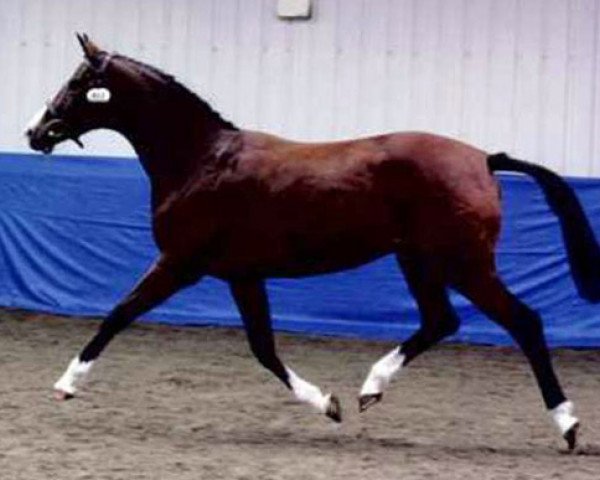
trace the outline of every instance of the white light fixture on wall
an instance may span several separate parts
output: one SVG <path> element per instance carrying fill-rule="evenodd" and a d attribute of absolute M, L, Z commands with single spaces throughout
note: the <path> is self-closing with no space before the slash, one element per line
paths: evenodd
<path fill-rule="evenodd" d="M 309 19 L 311 16 L 312 5 L 311 4 L 312 0 L 277 0 L 277 14 L 279 18 L 286 19 Z"/>

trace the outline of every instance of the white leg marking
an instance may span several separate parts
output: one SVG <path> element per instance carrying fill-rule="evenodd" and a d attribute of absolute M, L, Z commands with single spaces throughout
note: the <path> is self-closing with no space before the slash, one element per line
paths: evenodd
<path fill-rule="evenodd" d="M 25 128 L 25 132 L 31 130 L 35 127 L 36 127 L 43 117 L 46 112 L 47 108 L 44 106 L 38 111 L 34 114 L 27 124 Z"/>
<path fill-rule="evenodd" d="M 396 348 L 376 362 L 372 367 L 369 374 L 362 387 L 361 391 L 361 395 L 380 394 L 386 388 L 395 374 L 402 368 L 406 356 L 400 353 L 400 347 L 396 347 Z"/>
<path fill-rule="evenodd" d="M 324 395 L 318 387 L 306 381 L 300 377 L 288 367 L 286 367 L 290 384 L 297 399 L 302 402 L 310 404 L 312 406 L 322 413 L 326 413 L 330 400 L 331 395 Z"/>
<path fill-rule="evenodd" d="M 76 392 L 77 388 L 81 385 L 89 373 L 94 362 L 93 361 L 85 362 L 81 362 L 77 356 L 70 363 L 68 367 L 59 380 L 54 385 L 54 389 L 72 395 Z"/>
<path fill-rule="evenodd" d="M 552 408 L 549 412 L 554 422 L 560 431 L 562 435 L 563 435 L 571 429 L 578 422 L 578 418 L 573 415 L 574 404 L 570 401 L 566 400 L 553 409 Z"/>

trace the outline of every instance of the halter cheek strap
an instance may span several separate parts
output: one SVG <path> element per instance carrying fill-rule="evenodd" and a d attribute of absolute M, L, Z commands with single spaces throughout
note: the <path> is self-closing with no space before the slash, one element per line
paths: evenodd
<path fill-rule="evenodd" d="M 104 73 L 106 69 L 111 61 L 114 55 L 114 53 L 108 53 L 103 56 L 102 61 L 98 69 L 99 74 L 100 73 Z"/>
<path fill-rule="evenodd" d="M 103 74 L 112 60 L 115 54 L 113 53 L 105 53 L 101 58 L 101 62 L 99 66 L 96 67 L 90 60 L 86 58 L 85 61 L 97 72 L 101 74 Z"/>

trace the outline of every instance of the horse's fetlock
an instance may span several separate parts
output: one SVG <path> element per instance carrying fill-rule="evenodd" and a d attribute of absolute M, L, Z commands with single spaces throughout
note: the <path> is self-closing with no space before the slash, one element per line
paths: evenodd
<path fill-rule="evenodd" d="M 252 348 L 252 352 L 258 361 L 260 365 L 267 369 L 271 369 L 275 363 L 277 359 L 275 352 L 267 350 L 260 348 Z"/>

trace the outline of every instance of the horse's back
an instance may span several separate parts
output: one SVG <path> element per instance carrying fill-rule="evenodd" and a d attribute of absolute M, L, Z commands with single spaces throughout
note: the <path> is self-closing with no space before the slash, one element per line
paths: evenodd
<path fill-rule="evenodd" d="M 395 175 L 396 182 L 405 183 L 408 178 L 413 182 L 420 179 L 427 182 L 445 185 L 449 190 L 457 186 L 461 191 L 465 187 L 486 189 L 493 185 L 486 162 L 487 153 L 465 143 L 442 136 L 419 132 L 398 132 L 356 139 L 314 143 L 293 141 L 276 136 L 259 132 L 244 132 L 244 150 L 259 156 L 264 163 L 280 171 L 288 173 L 295 172 L 300 175 L 320 175 L 341 180 L 347 175 L 366 173 L 372 175 L 384 172 Z"/>
<path fill-rule="evenodd" d="M 442 136 L 418 132 L 399 132 L 353 140 L 319 143 L 294 142 L 270 135 L 252 133 L 251 143 L 259 145 L 266 171 L 272 171 L 271 179 L 282 182 L 281 188 L 291 191 L 299 184 L 308 183 L 313 195 L 326 197 L 333 192 L 342 195 L 349 192 L 348 202 L 372 202 L 383 201 L 388 205 L 393 204 L 398 214 L 404 212 L 410 217 L 431 215 L 431 222 L 438 225 L 444 219 L 448 221 L 464 221 L 467 216 L 474 221 L 485 220 L 497 221 L 500 211 L 497 183 L 487 167 L 487 153 L 465 143 Z"/>

